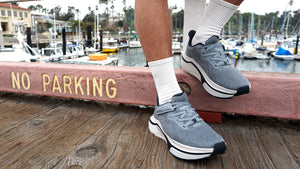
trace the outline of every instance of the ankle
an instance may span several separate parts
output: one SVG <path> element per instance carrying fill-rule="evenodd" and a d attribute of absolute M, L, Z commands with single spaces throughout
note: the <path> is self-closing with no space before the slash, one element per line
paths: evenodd
<path fill-rule="evenodd" d="M 168 58 L 151 62 L 148 63 L 154 79 L 158 96 L 159 104 L 160 105 L 171 101 L 171 99 L 175 94 L 180 93 L 182 92 L 177 81 L 173 65 L 173 58 L 171 57 L 169 58 Z"/>

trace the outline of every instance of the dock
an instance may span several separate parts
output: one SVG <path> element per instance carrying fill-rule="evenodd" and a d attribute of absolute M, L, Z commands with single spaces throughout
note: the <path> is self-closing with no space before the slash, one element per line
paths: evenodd
<path fill-rule="evenodd" d="M 179 84 L 188 95 L 191 102 L 202 118 L 209 123 L 212 128 L 225 138 L 227 145 L 227 152 L 223 155 L 219 155 L 206 159 L 194 161 L 186 161 L 178 159 L 170 154 L 165 142 L 151 134 L 148 130 L 148 121 L 154 110 L 153 106 L 156 100 L 155 86 L 149 68 L 139 67 L 134 67 L 64 64 L 22 63 L 12 64 L 1 62 L 0 70 L 0 168 L 8 169 L 23 168 L 43 168 L 73 169 L 114 168 L 208 168 L 225 169 L 232 168 L 259 169 L 263 168 L 294 169 L 300 168 L 300 75 L 296 74 L 288 74 L 253 72 L 242 72 L 252 84 L 252 91 L 248 94 L 228 99 L 218 99 L 208 95 L 195 78 L 180 69 L 175 70 Z"/>
<path fill-rule="evenodd" d="M 209 123 L 213 129 L 223 136 L 228 145 L 226 154 L 216 156 L 206 159 L 194 161 L 186 161 L 175 158 L 169 153 L 165 142 L 151 134 L 148 130 L 148 121 L 153 112 L 153 106 L 143 107 L 135 105 L 82 100 L 62 98 L 5 92 L 0 92 L 0 168 L 70 168 L 74 169 L 109 168 L 212 168 L 220 169 L 237 168 L 263 168 L 298 169 L 300 165 L 300 121 L 264 117 L 223 114 L 222 123 Z"/>

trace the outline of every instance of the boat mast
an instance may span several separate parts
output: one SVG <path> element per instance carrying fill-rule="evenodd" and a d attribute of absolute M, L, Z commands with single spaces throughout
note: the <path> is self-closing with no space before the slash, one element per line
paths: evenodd
<path fill-rule="evenodd" d="M 270 33 L 271 31 L 270 41 L 273 36 L 273 32 L 274 20 L 274 16 L 272 16 L 271 29 Z"/>
<path fill-rule="evenodd" d="M 132 8 L 130 8 L 130 22 L 129 33 L 129 37 L 128 42 L 129 40 L 128 45 L 130 41 L 131 32 L 132 18 Z"/>
<path fill-rule="evenodd" d="M 79 46 L 79 42 L 81 41 L 81 28 L 79 15 L 79 11 L 78 10 L 78 14 L 79 28 L 79 33 L 78 44 Z"/>
<path fill-rule="evenodd" d="M 290 13 L 286 14 L 288 15 L 287 20 L 286 29 L 285 38 L 288 38 L 288 30 L 290 18 Z"/>
<path fill-rule="evenodd" d="M 3 31 L 1 25 L 0 28 L 0 49 L 4 48 L 4 44 L 3 35 Z"/>
<path fill-rule="evenodd" d="M 250 43 L 252 31 L 251 30 L 251 20 L 249 16 L 248 25 L 248 40 Z"/>
<path fill-rule="evenodd" d="M 57 51 L 56 38 L 57 34 L 56 29 L 56 17 L 55 19 L 56 15 L 55 13 L 56 11 L 54 6 L 54 41 L 55 51 L 55 55 L 57 55 Z"/>
<path fill-rule="evenodd" d="M 97 40 L 96 38 L 97 42 L 97 49 L 99 49 L 99 45 L 98 47 L 99 42 L 98 41 L 100 40 L 99 33 L 99 19 L 98 6 L 96 6 L 97 22 L 96 29 Z"/>
<path fill-rule="evenodd" d="M 255 32 L 254 29 L 255 31 L 254 26 L 254 13 L 252 12 L 251 22 L 252 32 L 252 42 L 255 42 Z"/>
<path fill-rule="evenodd" d="M 241 14 L 239 20 L 239 24 L 238 37 L 239 35 L 238 39 L 241 40 L 242 38 L 241 39 L 242 29 L 243 21 L 243 17 Z"/>

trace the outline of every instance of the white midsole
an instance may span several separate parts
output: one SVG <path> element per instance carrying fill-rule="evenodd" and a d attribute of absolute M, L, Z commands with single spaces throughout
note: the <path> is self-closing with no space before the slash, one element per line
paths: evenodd
<path fill-rule="evenodd" d="M 230 98 L 234 96 L 235 95 L 226 94 L 219 92 L 218 93 L 215 89 L 214 91 L 211 87 L 210 88 L 206 82 L 203 83 L 203 88 L 210 94 L 215 97 L 220 98 Z"/>
<path fill-rule="evenodd" d="M 180 143 L 176 141 L 171 138 L 166 134 L 165 135 L 162 133 L 165 133 L 162 128 L 160 122 L 156 119 L 155 119 L 153 115 L 150 118 L 150 120 L 154 123 L 158 124 L 160 126 L 160 130 L 156 125 L 151 124 L 151 122 L 149 122 L 149 128 L 150 132 L 154 134 L 156 136 L 166 141 L 166 138 L 164 137 L 167 137 L 168 141 L 175 147 L 180 150 L 190 153 L 210 153 L 209 156 L 213 151 L 215 149 L 211 148 L 200 148 L 188 146 Z M 184 154 L 186 154 L 185 152 Z"/>
<path fill-rule="evenodd" d="M 219 91 L 225 93 L 232 95 L 236 94 L 238 92 L 235 90 L 233 90 L 225 88 L 217 84 L 211 80 L 200 65 L 195 61 L 189 57 L 185 54 L 183 54 L 183 58 L 188 61 L 191 62 L 196 65 L 204 77 L 204 78 L 208 84 L 209 85 L 214 89 Z M 192 66 L 190 66 L 190 63 L 186 63 L 186 62 L 182 60 L 181 63 L 182 68 L 190 73 L 201 81 L 201 76 L 197 69 Z"/>
<path fill-rule="evenodd" d="M 191 154 L 184 153 L 172 147 L 171 146 L 170 151 L 174 156 L 175 156 L 182 159 L 193 160 L 206 158 L 211 156 L 211 154 L 207 154 L 193 155 L 195 154 L 191 155 Z"/>

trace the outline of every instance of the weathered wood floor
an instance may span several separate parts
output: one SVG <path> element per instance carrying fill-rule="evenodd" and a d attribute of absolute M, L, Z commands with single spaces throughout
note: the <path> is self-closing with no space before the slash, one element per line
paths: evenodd
<path fill-rule="evenodd" d="M 83 168 L 87 169 L 94 168 L 156 168 L 203 168 L 228 169 L 233 168 L 242 169 L 264 168 L 293 169 L 300 168 L 300 122 L 259 117 L 224 115 L 222 124 L 210 124 L 213 128 L 223 136 L 227 143 L 228 147 L 226 154 L 213 157 L 208 159 L 195 161 L 185 161 L 175 158 L 168 152 L 165 142 L 153 136 L 148 130 L 147 123 L 154 109 L 113 104 L 46 97 L 4 93 L 0 93 L 0 168 L 35 168 L 70 168 L 75 169 Z"/>

